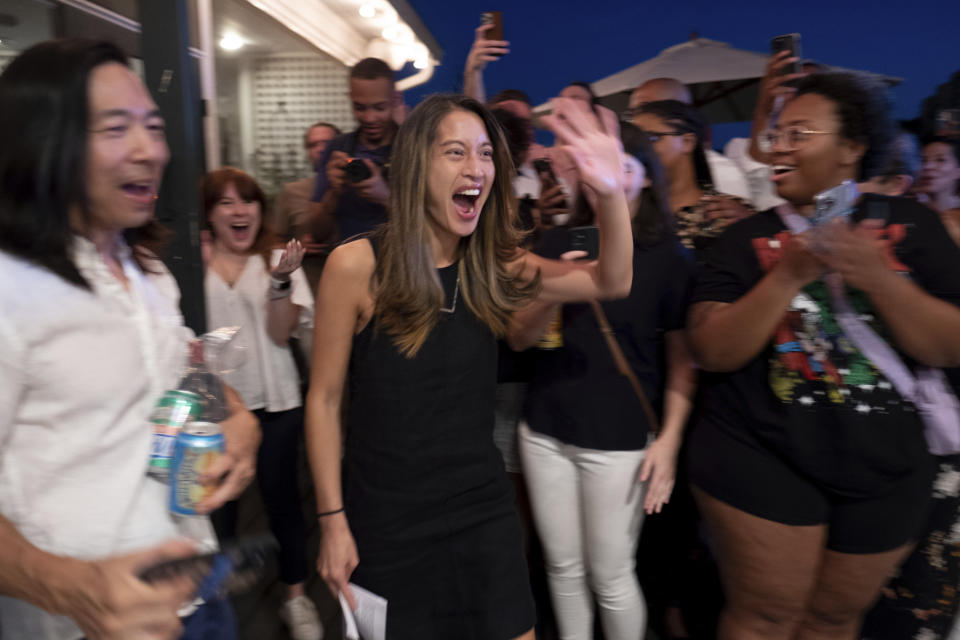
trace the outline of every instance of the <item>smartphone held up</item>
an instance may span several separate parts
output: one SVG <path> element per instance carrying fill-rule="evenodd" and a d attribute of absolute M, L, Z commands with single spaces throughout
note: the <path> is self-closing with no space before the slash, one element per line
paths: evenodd
<path fill-rule="evenodd" d="M 487 40 L 504 40 L 502 16 L 501 11 L 486 11 L 481 14 L 481 25 L 493 25 L 484 33 Z"/>
<path fill-rule="evenodd" d="M 789 51 L 789 57 L 798 58 L 794 62 L 781 68 L 780 75 L 784 75 L 802 73 L 801 37 L 799 33 L 791 33 L 774 37 L 771 41 L 771 56 L 776 56 L 784 51 Z"/>

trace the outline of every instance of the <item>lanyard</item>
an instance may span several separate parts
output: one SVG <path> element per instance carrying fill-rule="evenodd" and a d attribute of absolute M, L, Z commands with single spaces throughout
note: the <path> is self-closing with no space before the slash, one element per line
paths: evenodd
<path fill-rule="evenodd" d="M 847 336 L 891 382 L 902 397 L 917 404 L 919 393 L 917 380 L 894 350 L 865 322 L 860 318 L 847 299 L 841 274 L 834 272 L 829 272 L 823 278 L 829 290 L 837 322 Z M 776 207 L 778 215 L 791 232 L 795 234 L 803 233 L 811 228 L 810 222 L 798 213 L 787 203 Z"/>

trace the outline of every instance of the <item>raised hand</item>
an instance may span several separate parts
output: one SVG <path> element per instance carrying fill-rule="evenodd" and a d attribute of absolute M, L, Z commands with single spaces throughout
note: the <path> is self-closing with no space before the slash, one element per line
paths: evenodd
<path fill-rule="evenodd" d="M 598 119 L 592 112 L 583 109 L 577 105 L 575 100 L 564 98 L 555 98 L 550 102 L 553 110 L 550 115 L 544 116 L 541 120 L 556 136 L 561 148 L 573 158 L 580 172 L 581 181 L 601 196 L 608 196 L 622 189 L 623 169 L 621 155 L 622 148 L 619 139 L 605 132 Z"/>
<path fill-rule="evenodd" d="M 497 60 L 502 55 L 509 53 L 509 42 L 498 40 L 488 40 L 485 35 L 488 30 L 494 26 L 493 23 L 479 26 L 475 31 L 475 39 L 468 55 L 465 67 L 465 72 L 470 73 L 483 70 L 488 62 Z"/>
<path fill-rule="evenodd" d="M 758 95 L 757 108 L 762 109 L 767 117 L 771 114 L 778 99 L 782 101 L 792 97 L 796 90 L 788 84 L 807 75 L 806 73 L 793 73 L 783 74 L 781 69 L 796 62 L 800 59 L 790 55 L 790 51 L 781 51 L 770 59 L 766 67 L 765 73 L 761 81 Z"/>
<path fill-rule="evenodd" d="M 305 250 L 302 244 L 297 239 L 292 239 L 287 244 L 276 267 L 271 271 L 271 276 L 278 280 L 285 280 L 289 279 L 291 273 L 300 267 Z"/>

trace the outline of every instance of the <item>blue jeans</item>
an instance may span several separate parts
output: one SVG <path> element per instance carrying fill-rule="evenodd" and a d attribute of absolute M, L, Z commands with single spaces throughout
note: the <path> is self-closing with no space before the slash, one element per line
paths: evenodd
<path fill-rule="evenodd" d="M 229 600 L 223 599 L 205 603 L 192 614 L 183 620 L 184 631 L 180 640 L 236 640 L 237 636 L 236 629 L 236 622 L 233 610 Z"/>

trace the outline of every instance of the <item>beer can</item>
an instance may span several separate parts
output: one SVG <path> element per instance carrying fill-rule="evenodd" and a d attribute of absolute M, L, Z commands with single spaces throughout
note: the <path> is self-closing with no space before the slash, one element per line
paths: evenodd
<path fill-rule="evenodd" d="M 204 486 L 200 481 L 200 477 L 224 451 L 224 439 L 218 424 L 207 422 L 191 422 L 183 427 L 176 439 L 170 471 L 170 511 L 182 515 L 197 515 L 196 508 L 197 504 L 207 497 L 215 490 L 215 486 Z"/>
<path fill-rule="evenodd" d="M 554 317 L 547 327 L 543 335 L 536 345 L 536 349 L 551 350 L 558 349 L 563 347 L 563 335 L 562 308 L 558 308 Z"/>
<path fill-rule="evenodd" d="M 171 390 L 166 392 L 155 407 L 150 419 L 153 427 L 153 433 L 151 445 L 151 455 L 147 474 L 164 482 L 168 480 L 170 463 L 173 455 L 175 439 L 184 425 L 200 418 L 202 407 L 202 400 L 198 394 L 183 390 Z"/>

